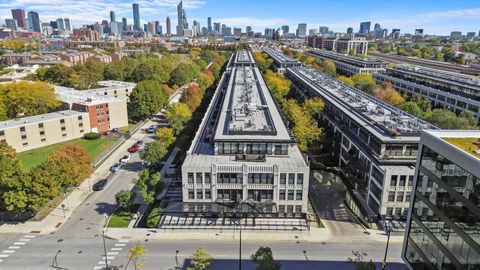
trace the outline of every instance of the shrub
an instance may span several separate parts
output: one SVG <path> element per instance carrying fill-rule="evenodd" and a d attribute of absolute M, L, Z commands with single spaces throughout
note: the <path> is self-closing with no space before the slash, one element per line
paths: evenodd
<path fill-rule="evenodd" d="M 85 134 L 84 135 L 84 139 L 91 140 L 95 140 L 100 138 L 102 134 L 94 132 L 90 132 Z"/>

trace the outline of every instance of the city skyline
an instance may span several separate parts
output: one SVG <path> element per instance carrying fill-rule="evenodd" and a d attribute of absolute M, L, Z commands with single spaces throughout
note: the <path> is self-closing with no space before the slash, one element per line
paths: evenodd
<path fill-rule="evenodd" d="M 234 9 L 232 1 L 187 0 L 182 2 L 190 21 L 197 20 L 201 26 L 207 26 L 207 17 L 212 17 L 212 22 L 218 22 L 233 27 L 241 27 L 244 32 L 246 26 L 251 25 L 255 32 L 263 32 L 264 28 L 279 28 L 283 25 L 290 25 L 290 33 L 295 31 L 299 23 L 307 23 L 307 30 L 325 25 L 331 30 L 337 32 L 346 32 L 347 27 L 353 27 L 354 31 L 358 32 L 360 22 L 369 21 L 373 24 L 378 23 L 385 29 L 400 28 L 402 33 L 414 33 L 414 28 L 423 28 L 426 34 L 447 35 L 452 31 L 472 32 L 478 32 L 480 23 L 480 9 L 475 1 L 463 1 L 459 3 L 450 3 L 446 1 L 436 1 L 434 7 L 428 3 L 418 3 L 411 1 L 403 2 L 402 6 L 376 1 L 363 2 L 347 1 L 340 4 L 321 1 L 313 3 L 305 0 L 297 1 L 275 1 L 267 0 L 258 3 L 252 0 L 242 1 L 242 5 L 237 5 Z M 118 18 L 126 17 L 129 22 L 133 22 L 132 4 L 137 3 L 140 7 L 141 24 L 154 20 L 161 21 L 163 26 L 167 16 L 177 22 L 177 0 L 158 0 L 154 2 L 140 1 L 105 1 L 101 2 L 89 1 L 78 2 L 54 0 L 50 1 L 32 0 L 17 0 L 7 4 L 0 4 L 0 22 L 11 17 L 11 9 L 15 8 L 38 12 L 41 22 L 47 22 L 60 17 L 66 17 L 71 19 L 75 27 L 79 27 L 84 24 L 92 24 L 109 18 L 109 12 L 113 10 Z M 416 6 L 412 13 L 410 2 Z M 300 12 L 289 12 L 296 8 Z M 384 10 L 395 10 L 391 14 Z M 344 16 L 337 16 L 340 12 Z M 63 5 L 54 5 L 58 2 Z M 310 8 L 301 8 L 308 5 Z"/>

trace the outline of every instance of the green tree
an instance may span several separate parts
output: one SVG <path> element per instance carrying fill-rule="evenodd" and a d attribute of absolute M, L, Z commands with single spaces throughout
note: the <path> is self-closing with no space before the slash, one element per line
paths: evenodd
<path fill-rule="evenodd" d="M 372 51 L 373 52 L 377 51 L 377 44 L 373 42 L 372 42 L 370 43 L 369 43 L 368 47 L 368 51 Z"/>
<path fill-rule="evenodd" d="M 171 85 L 175 85 L 182 86 L 193 81 L 193 80 L 197 78 L 198 72 L 198 71 L 194 66 L 194 65 L 184 63 L 180 63 L 172 72 L 170 81 Z"/>
<path fill-rule="evenodd" d="M 161 178 L 160 172 L 152 173 L 147 169 L 145 169 L 139 172 L 139 179 L 134 179 L 133 182 L 138 188 L 140 194 L 144 200 L 146 202 L 150 204 L 154 202 L 155 201 L 155 197 L 156 191 L 160 190 L 159 189 L 159 185 Z"/>
<path fill-rule="evenodd" d="M 379 87 L 378 86 L 373 78 L 371 74 L 364 73 L 355 74 L 352 78 L 355 84 L 354 86 L 359 89 L 365 92 L 369 93 L 373 93 L 374 88 L 375 89 Z"/>
<path fill-rule="evenodd" d="M 410 101 L 400 104 L 399 107 L 400 109 L 413 115 L 419 118 L 423 118 L 425 114 L 425 112 L 419 107 L 417 103 Z"/>
<path fill-rule="evenodd" d="M 1 197 L 0 209 L 11 211 L 14 210 L 22 211 L 27 209 L 28 201 L 27 193 L 24 191 L 25 177 L 20 164 L 16 157 L 16 152 L 12 147 L 4 143 L 0 143 L 0 199 Z"/>
<path fill-rule="evenodd" d="M 128 250 L 127 258 L 129 259 L 129 263 L 128 261 L 127 266 L 132 260 L 134 267 L 135 270 L 142 268 L 144 265 L 144 257 L 147 251 L 144 245 L 140 245 L 138 244 Z"/>
<path fill-rule="evenodd" d="M 449 110 L 445 109 L 434 109 L 427 117 L 426 115 L 426 120 L 436 126 L 442 129 L 479 129 L 477 122 L 474 115 L 470 112 L 463 112 L 458 116 L 453 112 Z"/>
<path fill-rule="evenodd" d="M 128 190 L 121 190 L 115 194 L 115 198 L 116 202 L 121 208 L 126 209 L 130 209 L 130 208 L 133 203 L 134 199 L 134 195 L 132 191 Z"/>
<path fill-rule="evenodd" d="M 202 270 L 206 269 L 210 266 L 211 262 L 213 259 L 211 255 L 202 247 L 199 247 L 192 255 L 190 258 L 191 262 L 190 261 L 191 266 L 186 269 L 188 270 Z"/>
<path fill-rule="evenodd" d="M 273 60 L 269 58 L 267 54 L 265 53 L 257 52 L 253 52 L 253 54 L 252 54 L 255 60 L 257 65 L 262 72 L 264 72 L 269 69 L 273 62 Z"/>
<path fill-rule="evenodd" d="M 163 143 L 164 142 L 158 141 L 154 141 L 156 142 L 148 143 L 146 146 L 143 152 L 142 153 L 142 159 L 152 164 L 157 165 L 164 159 L 168 152 L 168 146 Z"/>
<path fill-rule="evenodd" d="M 161 83 L 165 83 L 169 82 L 172 69 L 171 65 L 168 64 L 165 60 L 161 60 L 157 58 L 146 58 L 142 60 L 138 61 L 138 63 L 135 68 L 132 74 L 132 80 L 136 82 L 140 82 L 146 80 L 155 80 Z"/>
<path fill-rule="evenodd" d="M 45 80 L 52 83 L 64 86 L 72 86 L 70 83 L 70 79 L 74 71 L 73 69 L 64 65 L 55 65 L 51 67 L 44 73 L 44 80 Z"/>
<path fill-rule="evenodd" d="M 259 270 L 280 270 L 282 265 L 274 260 L 272 251 L 270 247 L 261 247 L 251 256 L 251 260 L 257 265 L 256 269 Z"/>
<path fill-rule="evenodd" d="M 132 78 L 132 75 L 138 63 L 137 62 L 134 58 L 128 57 L 123 57 L 119 62 L 108 64 L 104 71 L 104 78 L 108 80 L 115 80 L 124 81 L 128 80 Z"/>
<path fill-rule="evenodd" d="M 324 61 L 323 62 L 323 71 L 324 73 L 333 77 L 336 77 L 336 67 L 332 60 L 326 60 Z"/>
<path fill-rule="evenodd" d="M 173 129 L 175 135 L 177 135 L 182 131 L 186 124 L 191 118 L 192 117 L 192 113 L 189 108 L 186 104 L 180 102 L 172 105 L 169 107 L 166 113 L 166 117 L 169 121 Z"/>
<path fill-rule="evenodd" d="M 133 90 L 130 96 L 129 111 L 133 118 L 137 118 L 141 119 L 143 118 L 150 117 L 157 113 L 163 108 L 167 105 L 169 95 L 166 88 L 156 80 L 148 80 L 138 83 L 137 85 Z"/>

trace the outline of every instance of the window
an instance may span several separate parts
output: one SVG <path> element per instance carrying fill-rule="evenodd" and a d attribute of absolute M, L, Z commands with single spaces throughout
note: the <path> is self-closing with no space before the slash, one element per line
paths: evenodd
<path fill-rule="evenodd" d="M 3 139 L 1 141 L 0 139 L 0 143 L 2 143 L 2 144 L 7 142 L 5 141 L 7 140 Z"/>
<path fill-rule="evenodd" d="M 45 130 L 44 132 L 43 130 L 38 133 L 42 136 L 46 135 L 45 134 Z"/>
<path fill-rule="evenodd" d="M 281 185 L 285 185 L 286 183 L 286 175 L 285 173 L 281 173 L 280 176 L 280 183 Z"/>
<path fill-rule="evenodd" d="M 28 142 L 24 142 L 22 145 L 25 147 L 28 146 Z"/>
<path fill-rule="evenodd" d="M 280 213 L 284 213 L 285 211 L 285 205 L 279 205 L 278 208 L 278 212 Z"/>
<path fill-rule="evenodd" d="M 288 193 L 288 200 L 294 200 L 294 191 L 293 190 L 289 190 Z"/>
<path fill-rule="evenodd" d="M 386 212 L 386 216 L 392 216 L 393 212 L 393 208 L 391 207 L 387 207 Z"/>
<path fill-rule="evenodd" d="M 194 178 L 193 173 L 188 173 L 187 175 L 188 183 L 193 184 L 194 182 Z"/>
<path fill-rule="evenodd" d="M 189 189 L 188 192 L 188 198 L 190 199 L 194 199 L 194 190 L 193 189 Z"/>
<path fill-rule="evenodd" d="M 303 198 L 303 191 L 301 190 L 297 190 L 296 193 L 296 200 L 302 200 Z"/>
<path fill-rule="evenodd" d="M 20 132 L 25 132 L 26 130 L 24 126 L 19 128 L 20 130 Z"/>
<path fill-rule="evenodd" d="M 65 119 L 60 119 L 60 124 L 65 124 Z"/>
<path fill-rule="evenodd" d="M 411 192 L 406 192 L 405 201 L 406 202 L 410 202 Z"/>
<path fill-rule="evenodd" d="M 398 192 L 397 195 L 397 200 L 395 201 L 399 202 L 403 202 L 404 192 Z"/>
<path fill-rule="evenodd" d="M 401 177 L 400 175 L 400 179 L 399 186 L 404 187 L 406 183 L 407 176 L 406 175 L 402 175 Z"/>
<path fill-rule="evenodd" d="M 211 182 L 211 177 L 210 173 L 204 173 L 205 178 L 204 182 L 206 183 L 204 184 L 210 184 Z"/>
<path fill-rule="evenodd" d="M 83 123 L 79 123 L 79 127 L 83 127 Z"/>
<path fill-rule="evenodd" d="M 38 126 L 40 128 L 44 128 L 44 124 L 43 123 L 39 123 Z"/>
<path fill-rule="evenodd" d="M 402 212 L 402 208 L 395 208 L 395 214 L 396 216 L 400 216 Z"/>
<path fill-rule="evenodd" d="M 205 190 L 205 199 L 211 199 L 211 190 Z"/>
<path fill-rule="evenodd" d="M 61 131 L 65 131 L 66 129 L 65 125 L 64 127 L 63 125 L 61 128 Z"/>
<path fill-rule="evenodd" d="M 199 189 L 198 191 L 197 189 L 197 193 L 196 196 L 197 194 L 197 199 L 203 199 L 203 193 L 201 189 Z"/>
<path fill-rule="evenodd" d="M 82 129 L 78 132 L 83 133 L 84 133 L 84 130 Z"/>
<path fill-rule="evenodd" d="M 295 205 L 295 213 L 299 214 L 300 213 L 302 212 L 302 206 L 301 205 L 297 205 L 296 207 Z"/>
<path fill-rule="evenodd" d="M 285 190 L 280 190 L 279 195 L 279 200 L 285 200 L 285 194 L 286 196 Z"/>
<path fill-rule="evenodd" d="M 388 195 L 388 202 L 394 202 L 395 200 L 395 192 L 391 191 L 390 191 Z"/>
<path fill-rule="evenodd" d="M 67 135 L 68 134 L 64 133 L 63 132 L 62 137 L 66 137 Z"/>
<path fill-rule="evenodd" d="M 288 176 L 288 183 L 289 185 L 293 185 L 295 182 L 295 175 L 294 173 L 290 173 Z"/>
<path fill-rule="evenodd" d="M 288 205 L 287 208 L 287 213 L 293 213 L 294 207 L 293 205 Z"/>
<path fill-rule="evenodd" d="M 82 116 L 78 116 L 78 120 L 82 120 L 84 118 Z"/>
<path fill-rule="evenodd" d="M 414 186 L 413 185 L 414 176 L 412 175 L 411 174 L 408 178 L 408 184 L 406 185 L 410 186 Z"/>
<path fill-rule="evenodd" d="M 46 138 L 42 138 L 41 141 L 42 142 L 46 142 Z"/>
<path fill-rule="evenodd" d="M 5 135 L 5 131 L 4 130 L 0 130 L 0 136 L 4 136 Z"/>
<path fill-rule="evenodd" d="M 391 177 L 390 186 L 395 187 L 397 185 L 397 181 L 398 177 L 397 175 L 392 175 Z"/>
<path fill-rule="evenodd" d="M 297 185 L 303 185 L 303 174 L 299 174 L 301 173 L 297 174 Z"/>
<path fill-rule="evenodd" d="M 196 173 L 196 183 L 198 184 L 202 184 L 202 179 L 203 181 L 202 173 Z"/>

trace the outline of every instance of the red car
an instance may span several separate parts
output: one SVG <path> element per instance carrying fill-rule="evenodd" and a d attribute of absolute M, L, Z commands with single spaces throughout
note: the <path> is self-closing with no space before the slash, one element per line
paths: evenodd
<path fill-rule="evenodd" d="M 135 144 L 128 149 L 128 150 L 130 153 L 134 153 L 138 151 L 141 146 L 142 145 L 136 144 Z"/>

